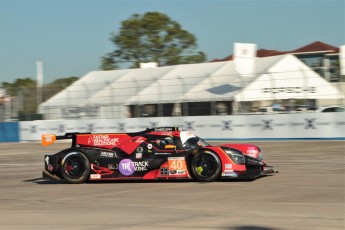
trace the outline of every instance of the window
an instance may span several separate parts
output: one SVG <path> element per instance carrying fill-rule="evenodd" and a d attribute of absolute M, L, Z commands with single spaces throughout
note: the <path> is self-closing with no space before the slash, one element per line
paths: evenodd
<path fill-rule="evenodd" d="M 188 115 L 191 116 L 200 116 L 211 115 L 211 103 L 209 102 L 192 102 L 188 103 Z"/>

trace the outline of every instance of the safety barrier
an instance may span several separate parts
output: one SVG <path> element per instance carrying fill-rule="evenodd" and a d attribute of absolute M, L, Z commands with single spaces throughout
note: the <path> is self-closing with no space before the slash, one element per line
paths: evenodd
<path fill-rule="evenodd" d="M 0 142 L 17 142 L 20 140 L 19 137 L 19 126 L 18 122 L 0 122 Z"/>
<path fill-rule="evenodd" d="M 20 122 L 20 141 L 33 141 L 40 140 L 42 134 L 51 133 L 59 135 L 69 132 L 87 132 L 98 133 L 121 132 L 135 132 L 143 130 L 147 128 L 167 126 L 178 126 L 185 130 L 189 130 L 201 137 L 211 140 L 259 139 L 267 140 L 270 139 L 338 139 L 345 140 L 345 112 L 340 112 L 336 113 L 312 113 L 290 114 L 260 115 L 220 116 L 171 117 L 151 118 L 102 119 L 88 120 L 48 120 L 26 121 Z"/>

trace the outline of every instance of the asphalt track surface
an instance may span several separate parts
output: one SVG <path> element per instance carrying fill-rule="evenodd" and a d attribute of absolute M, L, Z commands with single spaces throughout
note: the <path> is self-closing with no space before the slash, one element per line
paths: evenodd
<path fill-rule="evenodd" d="M 0 229 L 72 229 L 164 229 L 232 229 L 236 230 L 253 229 L 269 230 L 280 229 L 345 229 L 344 215 L 345 207 L 345 141 L 309 141 L 305 142 L 251 142 L 260 146 L 264 153 L 265 160 L 279 170 L 278 174 L 261 178 L 251 182 L 231 181 L 207 183 L 191 182 L 120 182 L 90 183 L 75 185 L 43 180 L 40 175 L 43 165 L 43 154 L 53 153 L 65 147 L 68 143 L 59 143 L 46 147 L 41 147 L 39 143 L 0 143 Z"/>

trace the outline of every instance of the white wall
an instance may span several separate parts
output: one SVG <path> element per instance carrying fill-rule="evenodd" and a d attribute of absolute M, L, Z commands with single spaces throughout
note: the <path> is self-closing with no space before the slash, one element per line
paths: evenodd
<path fill-rule="evenodd" d="M 51 133 L 62 135 L 67 132 L 91 132 L 95 133 L 120 132 L 133 132 L 145 130 L 147 128 L 166 126 L 177 126 L 181 127 L 185 130 L 189 130 L 206 139 L 215 139 L 219 140 L 234 139 L 275 139 L 280 138 L 284 139 L 299 138 L 318 138 L 345 139 L 345 112 L 340 112 L 336 113 L 316 113 L 294 114 L 261 115 L 231 116 L 215 116 L 181 117 L 151 118 L 101 119 L 103 120 L 60 120 L 24 121 L 19 124 L 21 141 L 33 141 L 40 140 L 42 134 Z"/>

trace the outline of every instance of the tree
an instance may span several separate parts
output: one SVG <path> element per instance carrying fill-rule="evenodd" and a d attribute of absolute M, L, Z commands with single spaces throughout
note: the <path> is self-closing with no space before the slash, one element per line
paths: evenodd
<path fill-rule="evenodd" d="M 22 78 L 20 79 L 16 79 L 14 83 L 3 82 L 2 84 L 8 94 L 13 97 L 17 97 L 20 93 L 20 91 L 27 92 L 27 97 L 25 94 L 25 99 L 28 100 L 29 98 L 33 98 L 32 101 L 36 100 L 37 95 L 36 94 L 37 86 L 37 82 L 34 80 L 30 78 Z M 46 84 L 43 87 L 43 101 L 47 100 L 48 99 L 68 86 L 80 78 L 73 76 L 70 77 L 62 78 L 54 80 L 52 83 Z M 29 107 L 36 108 L 36 106 L 35 106 L 31 106 Z"/>
<path fill-rule="evenodd" d="M 34 80 L 30 78 L 24 78 L 20 79 L 16 79 L 14 83 L 3 82 L 2 85 L 3 87 L 6 91 L 11 97 L 13 101 L 12 104 L 15 104 L 16 109 L 17 109 L 19 114 L 34 114 L 36 110 L 37 106 L 37 82 Z"/>
<path fill-rule="evenodd" d="M 70 77 L 62 78 L 54 80 L 53 82 L 48 84 L 44 85 L 43 90 L 43 101 L 47 100 L 48 99 L 56 94 L 70 85 L 80 78 L 73 76 Z"/>
<path fill-rule="evenodd" d="M 19 88 L 35 88 L 37 84 L 36 81 L 35 81 L 30 78 L 22 78 L 20 79 L 16 79 L 14 83 L 4 82 L 2 84 L 3 88 L 5 88 L 7 93 L 12 97 L 17 96 Z"/>
<path fill-rule="evenodd" d="M 37 89 L 37 82 L 30 78 L 24 78 L 20 79 L 16 79 L 14 83 L 3 82 L 2 86 L 6 91 L 12 98 L 13 102 L 12 103 L 17 111 L 19 116 L 30 116 L 36 113 L 38 107 L 37 102 L 37 92 L 39 92 Z M 42 96 L 43 102 L 49 98 L 62 90 L 71 84 L 75 81 L 79 79 L 78 77 L 69 77 L 58 79 L 51 83 L 44 85 L 42 89 Z"/>
<path fill-rule="evenodd" d="M 207 56 L 202 52 L 196 52 L 195 50 L 197 47 L 194 35 L 183 29 L 181 27 L 177 22 L 172 20 L 167 16 L 158 12 L 148 12 L 143 15 L 136 14 L 132 15 L 129 19 L 122 22 L 120 30 L 118 34 L 112 33 L 110 39 L 117 48 L 114 52 L 109 53 L 102 57 L 102 62 L 101 66 L 103 70 L 116 69 L 119 63 L 132 63 L 131 67 L 134 68 L 139 67 L 139 63 L 144 62 L 157 62 L 159 66 L 166 66 L 170 65 L 205 62 Z"/>

